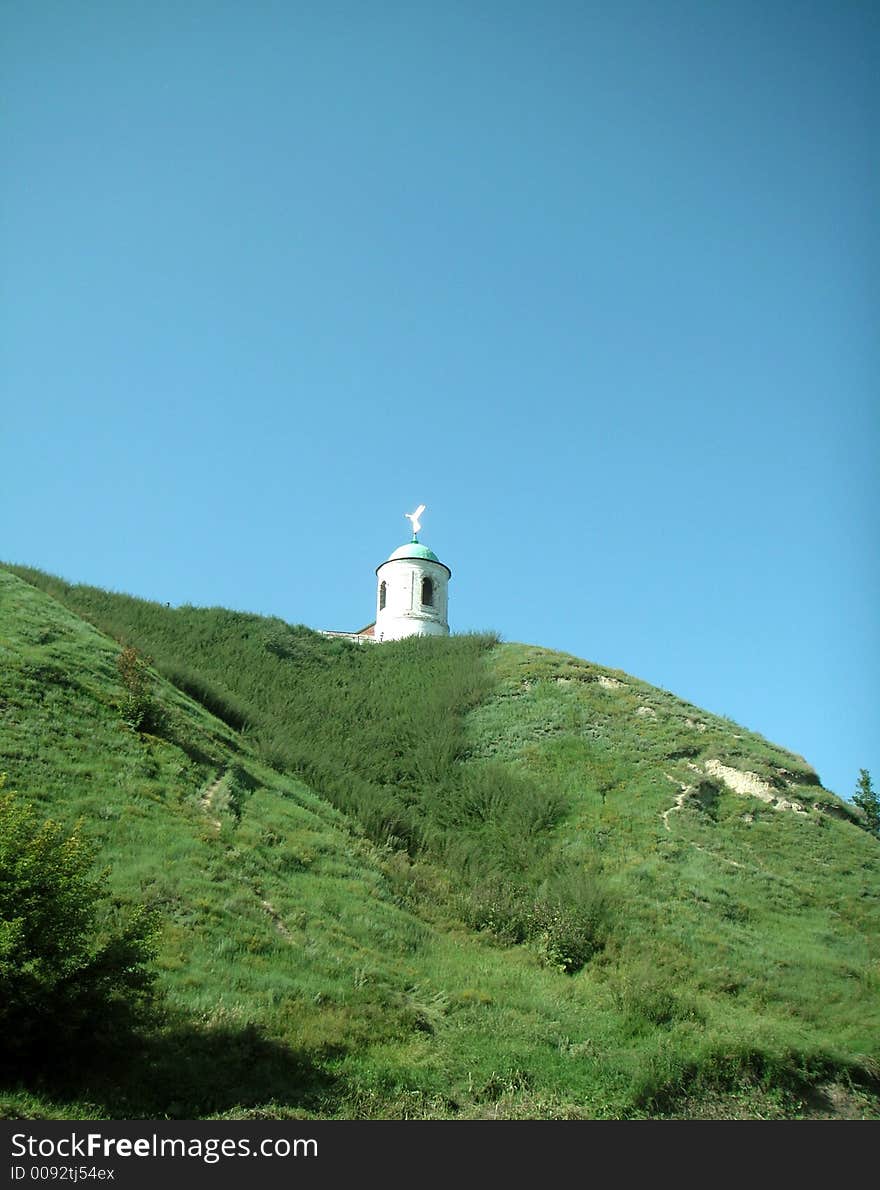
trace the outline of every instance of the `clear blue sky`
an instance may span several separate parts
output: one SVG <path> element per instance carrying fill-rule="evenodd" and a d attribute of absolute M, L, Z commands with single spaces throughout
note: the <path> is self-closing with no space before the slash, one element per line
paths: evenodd
<path fill-rule="evenodd" d="M 404 512 L 427 503 L 422 536 L 452 568 L 452 630 L 495 628 L 505 639 L 543 644 L 631 672 L 804 754 L 832 789 L 850 796 L 861 766 L 880 778 L 878 563 L 878 63 L 880 6 L 839 0 L 562 2 L 207 0 L 7 0 L 2 5 L 2 340 L 4 511 L 0 557 L 153 599 L 256 610 L 315 627 L 358 628 L 373 618 L 375 566 L 408 537 Z"/>

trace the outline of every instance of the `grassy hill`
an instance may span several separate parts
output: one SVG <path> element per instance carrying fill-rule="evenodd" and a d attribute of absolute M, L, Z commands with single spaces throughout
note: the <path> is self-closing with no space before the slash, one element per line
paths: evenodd
<path fill-rule="evenodd" d="M 146 904 L 158 913 L 160 1014 L 152 1025 L 75 1070 L 5 1071 L 0 1114 L 79 1116 L 565 1117 L 879 1115 L 878 843 L 857 825 L 855 809 L 825 790 L 805 760 L 630 676 L 547 650 L 474 635 L 367 646 L 322 637 L 300 626 L 220 609 L 170 608 L 9 567 L 0 571 L 0 765 L 11 787 L 68 827 L 81 818 L 100 865 L 108 865 L 116 908 Z M 134 718 L 117 659 L 125 646 L 150 659 L 142 707 Z"/>

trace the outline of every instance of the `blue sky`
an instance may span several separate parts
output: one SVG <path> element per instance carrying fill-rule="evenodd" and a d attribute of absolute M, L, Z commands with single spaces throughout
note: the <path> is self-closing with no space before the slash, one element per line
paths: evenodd
<path fill-rule="evenodd" d="M 495 628 L 504 639 L 544 644 L 638 675 L 806 756 L 832 790 L 851 795 L 861 766 L 880 778 L 878 566 L 878 238 L 876 169 L 880 11 L 873 3 L 708 1 L 354 3 L 8 0 L 0 10 L 4 86 L 2 227 L 3 541 L 0 557 L 164 602 L 235 606 L 318 627 L 357 628 L 373 618 L 375 566 L 408 536 L 403 513 L 426 502 L 422 537 L 449 565 L 452 630 Z"/>

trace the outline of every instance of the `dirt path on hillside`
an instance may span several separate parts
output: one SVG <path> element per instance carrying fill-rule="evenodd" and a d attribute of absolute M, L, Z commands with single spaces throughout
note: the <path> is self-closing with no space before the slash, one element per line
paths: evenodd
<path fill-rule="evenodd" d="M 199 805 L 208 817 L 215 831 L 219 833 L 222 824 L 220 819 L 212 815 L 214 799 L 219 791 L 226 777 L 226 772 L 224 770 L 202 794 L 199 799 Z"/>
<path fill-rule="evenodd" d="M 206 815 L 216 833 L 220 832 L 222 825 L 221 819 L 215 816 L 214 809 L 214 800 L 222 788 L 228 774 L 228 770 L 224 770 L 203 792 L 199 798 L 199 806 Z M 275 929 L 286 941 L 293 942 L 293 936 L 274 906 L 267 900 L 261 897 L 250 885 L 246 885 L 250 891 L 259 897 L 261 907 L 272 922 Z"/>

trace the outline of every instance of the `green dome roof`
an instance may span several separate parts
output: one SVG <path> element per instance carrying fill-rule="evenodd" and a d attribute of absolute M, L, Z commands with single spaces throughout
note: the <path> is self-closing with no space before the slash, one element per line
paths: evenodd
<path fill-rule="evenodd" d="M 452 572 L 446 564 L 440 561 L 436 554 L 429 548 L 416 541 L 411 541 L 395 549 L 390 556 L 377 569 L 377 573 L 389 562 L 397 560 L 422 560 L 432 562 L 444 568 L 447 572 L 448 577 L 451 577 Z"/>
<path fill-rule="evenodd" d="M 388 561 L 400 559 L 421 559 L 439 563 L 439 559 L 431 549 L 417 542 L 409 542 L 399 547 L 389 556 Z"/>

